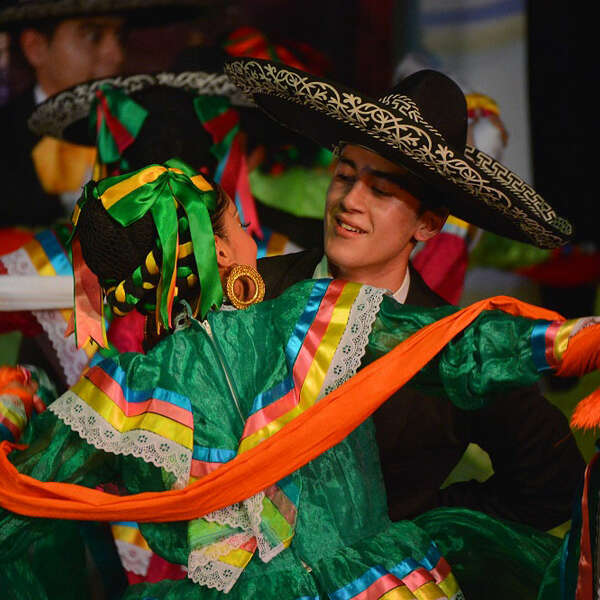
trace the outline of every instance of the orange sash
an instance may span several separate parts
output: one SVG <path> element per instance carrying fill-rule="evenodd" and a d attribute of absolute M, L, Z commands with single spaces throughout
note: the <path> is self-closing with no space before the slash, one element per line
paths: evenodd
<path fill-rule="evenodd" d="M 0 448 L 0 505 L 18 514 L 49 518 L 112 521 L 164 522 L 194 519 L 254 495 L 307 463 L 338 443 L 373 413 L 376 409 L 424 366 L 454 337 L 470 324 L 483 310 L 500 309 L 511 314 L 536 319 L 563 320 L 557 313 L 506 297 L 499 296 L 481 301 L 431 324 L 415 333 L 387 354 L 363 369 L 351 379 L 292 421 L 275 435 L 183 489 L 160 492 L 148 492 L 121 497 L 72 484 L 39 481 L 19 473 L 5 455 L 16 446 L 3 442 Z M 600 340 L 600 326 L 596 326 L 597 335 Z"/>

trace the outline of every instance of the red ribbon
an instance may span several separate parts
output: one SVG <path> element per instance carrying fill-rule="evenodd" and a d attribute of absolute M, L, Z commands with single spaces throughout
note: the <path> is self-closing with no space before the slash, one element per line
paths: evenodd
<path fill-rule="evenodd" d="M 580 541 L 580 553 L 576 594 L 576 600 L 590 600 L 593 596 L 593 566 L 591 554 L 591 547 L 589 525 L 589 512 L 588 499 L 591 470 L 600 455 L 600 453 L 596 453 L 589 463 L 586 468 L 585 474 L 581 508 L 582 516 L 582 523 Z"/>
<path fill-rule="evenodd" d="M 118 119 L 111 114 L 106 98 L 102 90 L 96 90 L 96 97 L 98 98 L 97 111 L 97 130 L 99 133 L 102 123 L 103 118 L 115 142 L 120 154 L 133 143 L 135 139 Z"/>

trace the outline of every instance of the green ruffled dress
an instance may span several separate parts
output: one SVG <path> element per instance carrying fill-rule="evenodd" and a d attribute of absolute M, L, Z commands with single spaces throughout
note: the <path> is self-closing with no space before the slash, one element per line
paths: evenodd
<path fill-rule="evenodd" d="M 377 289 L 328 279 L 298 283 L 277 299 L 243 311 L 212 312 L 204 323 L 191 320 L 145 355 L 128 354 L 100 363 L 29 426 L 23 439 L 29 448 L 10 457 L 20 471 L 38 479 L 71 482 L 90 487 L 119 481 L 128 493 L 169 490 L 202 476 L 279 430 L 287 420 L 280 415 L 304 410 L 353 375 L 360 366 L 384 354 L 416 330 L 456 310 L 451 307 L 428 310 L 400 305 Z M 342 442 L 257 496 L 194 521 L 139 526 L 150 547 L 165 559 L 188 566 L 190 579 L 130 586 L 125 598 L 147 599 L 220 598 L 279 598 L 287 599 L 463 598 L 460 587 L 477 590 L 475 597 L 533 598 L 545 567 L 558 548 L 559 540 L 525 527 L 509 525 L 467 510 L 439 509 L 412 521 L 389 522 L 372 422 L 368 419 Z M 483 314 L 411 382 L 446 396 L 465 409 L 483 406 L 488 395 L 506 387 L 531 384 L 539 376 L 532 352 L 531 334 L 543 323 L 492 311 Z M 30 544 L 56 530 L 62 522 L 23 517 L 0 510 L 0 562 L 19 558 Z M 26 581 L 13 580 L 10 598 L 25 598 Z"/>

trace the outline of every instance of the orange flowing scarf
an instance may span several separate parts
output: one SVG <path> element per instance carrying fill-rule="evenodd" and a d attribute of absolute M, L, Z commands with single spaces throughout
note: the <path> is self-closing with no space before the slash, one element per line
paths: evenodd
<path fill-rule="evenodd" d="M 536 319 L 563 320 L 557 313 L 506 297 L 499 296 L 481 301 L 431 324 L 415 333 L 390 352 L 368 366 L 267 440 L 183 489 L 160 492 L 148 492 L 121 497 L 72 484 L 39 481 L 19 473 L 6 456 L 16 446 L 3 441 L 0 447 L 0 505 L 18 514 L 49 518 L 107 521 L 167 522 L 193 519 L 250 497 L 304 465 L 341 441 L 424 366 L 454 337 L 462 331 L 484 310 L 499 309 L 511 314 Z M 568 347 L 562 361 L 570 360 Z M 596 334 L 600 340 L 600 326 L 595 326 Z"/>

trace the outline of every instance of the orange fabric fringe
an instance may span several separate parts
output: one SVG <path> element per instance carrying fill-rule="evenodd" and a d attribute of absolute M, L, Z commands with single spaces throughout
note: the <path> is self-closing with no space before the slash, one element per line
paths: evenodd
<path fill-rule="evenodd" d="M 559 376 L 579 376 L 600 368 L 600 342 L 595 331 L 599 326 L 588 326 L 580 331 L 571 339 L 559 367 L 555 373 Z M 571 425 L 576 428 L 587 429 L 592 429 L 600 425 L 600 390 L 596 390 L 578 403 L 571 419 Z"/>
<path fill-rule="evenodd" d="M 0 505 L 19 514 L 38 517 L 105 521 L 134 520 L 140 522 L 165 522 L 193 519 L 247 498 L 255 494 L 294 471 L 338 443 L 366 419 L 484 310 L 500 309 L 511 314 L 537 319 L 556 320 L 562 318 L 557 313 L 506 297 L 500 296 L 481 301 L 425 327 L 400 344 L 395 349 L 362 370 L 355 376 L 287 425 L 272 437 L 183 489 L 160 492 L 148 492 L 120 497 L 77 485 L 53 482 L 41 482 L 19 473 L 6 456 L 16 446 L 3 442 L 0 446 Z"/>
<path fill-rule="evenodd" d="M 29 372 L 25 368 L 18 366 L 2 366 L 0 369 L 0 394 L 12 395 L 18 397 L 23 403 L 27 415 L 29 418 L 36 405 L 35 386 L 31 384 Z"/>

